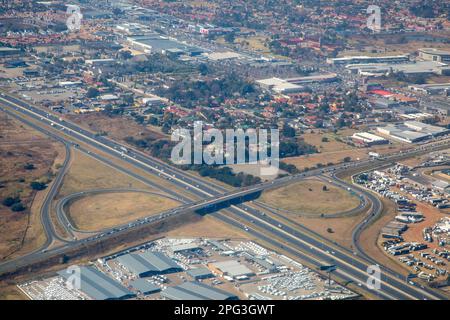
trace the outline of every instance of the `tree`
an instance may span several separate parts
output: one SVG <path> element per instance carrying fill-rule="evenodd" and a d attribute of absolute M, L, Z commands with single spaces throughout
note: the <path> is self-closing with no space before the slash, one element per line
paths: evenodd
<path fill-rule="evenodd" d="M 100 93 L 98 89 L 94 88 L 90 87 L 92 88 L 89 88 L 86 94 L 86 97 L 92 99 L 90 98 L 94 98 L 97 97 Z"/>
<path fill-rule="evenodd" d="M 38 191 L 43 190 L 47 187 L 45 183 L 34 181 L 30 183 L 30 185 L 33 190 L 37 190 Z"/>
<path fill-rule="evenodd" d="M 346 162 L 350 162 L 351 161 L 351 157 L 348 156 L 344 158 L 343 161 Z"/>
<path fill-rule="evenodd" d="M 12 211 L 15 212 L 20 212 L 25 210 L 26 208 L 23 204 L 19 202 L 19 203 L 14 204 L 11 208 Z"/>
<path fill-rule="evenodd" d="M 225 35 L 224 38 L 226 42 L 230 43 L 234 43 L 235 39 L 235 34 L 233 33 L 229 33 Z"/>
<path fill-rule="evenodd" d="M 323 191 L 328 191 L 328 189 L 326 185 L 325 184 L 322 188 Z"/>
<path fill-rule="evenodd" d="M 326 137 L 322 137 L 321 141 L 324 142 L 329 142 L 329 139 Z"/>
<path fill-rule="evenodd" d="M 5 198 L 2 202 L 3 205 L 9 207 L 13 206 L 15 204 L 20 202 L 20 198 L 16 197 L 12 198 L 14 197 L 9 197 Z"/>
<path fill-rule="evenodd" d="M 28 163 L 24 165 L 24 169 L 27 170 L 34 170 L 35 168 L 35 166 L 33 165 L 34 164 Z"/>
<path fill-rule="evenodd" d="M 283 126 L 283 130 L 282 132 L 285 137 L 295 137 L 296 133 L 295 129 L 287 124 L 284 124 Z"/>

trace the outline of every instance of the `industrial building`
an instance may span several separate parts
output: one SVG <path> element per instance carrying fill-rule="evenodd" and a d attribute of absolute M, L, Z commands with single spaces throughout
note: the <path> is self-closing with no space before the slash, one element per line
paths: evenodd
<path fill-rule="evenodd" d="M 397 140 L 398 140 L 409 143 L 416 143 L 430 138 L 430 134 L 421 133 L 410 130 L 407 129 L 409 128 L 402 126 L 404 127 L 393 125 L 388 125 L 386 126 L 377 128 L 377 131 L 383 134 L 385 134 Z"/>
<path fill-rule="evenodd" d="M 181 253 L 199 250 L 201 250 L 201 249 L 197 243 L 193 242 L 191 243 L 179 244 L 171 246 L 171 250 L 173 254 L 177 253 Z"/>
<path fill-rule="evenodd" d="M 236 59 L 241 59 L 245 57 L 240 54 L 235 52 L 227 51 L 229 52 L 218 52 L 208 53 L 204 55 L 209 59 L 209 60 L 214 61 L 231 60 Z"/>
<path fill-rule="evenodd" d="M 182 284 L 177 286 L 169 287 L 161 292 L 161 296 L 167 299 L 174 300 L 238 300 L 237 296 L 225 291 L 194 281 L 195 282 L 186 282 Z"/>
<path fill-rule="evenodd" d="M 7 47 L 0 47 L 0 57 L 12 56 L 17 55 L 23 52 L 19 49 Z"/>
<path fill-rule="evenodd" d="M 114 64 L 115 64 L 115 59 L 109 58 L 105 58 L 107 59 L 90 59 L 85 61 L 85 64 L 94 67 L 99 67 L 110 66 Z"/>
<path fill-rule="evenodd" d="M 389 99 L 383 98 L 374 98 L 376 99 L 371 99 L 370 102 L 371 106 L 376 109 L 390 109 L 395 108 L 400 106 L 401 105 L 397 102 Z"/>
<path fill-rule="evenodd" d="M 214 276 L 210 270 L 208 268 L 204 267 L 199 267 L 197 268 L 191 269 L 187 271 L 187 274 L 190 276 L 195 280 L 207 279 L 208 278 L 214 277 Z"/>
<path fill-rule="evenodd" d="M 375 145 L 386 144 L 390 142 L 388 140 L 376 135 L 366 132 L 357 132 L 359 133 L 354 133 L 351 138 L 357 143 L 362 144 L 367 146 L 371 146 Z"/>
<path fill-rule="evenodd" d="M 432 95 L 439 94 L 450 94 L 450 83 L 441 83 L 439 84 L 430 84 L 412 85 L 408 86 L 409 89 L 414 91 L 428 94 Z"/>
<path fill-rule="evenodd" d="M 419 56 L 421 59 L 431 61 L 450 63 L 450 51 L 438 50 L 440 49 L 432 48 L 423 48 L 418 50 Z"/>
<path fill-rule="evenodd" d="M 396 73 L 401 72 L 407 75 L 416 75 L 421 74 L 425 75 L 438 74 L 438 75 L 447 74 L 450 70 L 447 64 L 435 61 L 416 61 L 418 62 L 400 63 L 378 64 L 350 64 L 345 67 L 350 71 L 350 72 L 364 76 L 380 76 L 387 75 L 390 73 Z"/>
<path fill-rule="evenodd" d="M 335 58 L 327 59 L 327 63 L 334 65 L 344 65 L 357 64 L 380 63 L 400 63 L 409 61 L 409 55 L 396 55 L 394 56 L 357 56 L 347 57 Z"/>
<path fill-rule="evenodd" d="M 308 76 L 300 77 L 285 79 L 285 81 L 286 81 L 293 84 L 297 84 L 316 83 L 322 83 L 333 82 L 339 80 L 339 78 L 336 73 L 328 73 L 326 74 L 321 74 Z"/>
<path fill-rule="evenodd" d="M 151 283 L 144 279 L 137 279 L 130 282 L 130 286 L 135 290 L 142 294 L 146 295 L 156 293 L 162 290 L 157 286 Z"/>
<path fill-rule="evenodd" d="M 102 300 L 125 299 L 131 298 L 136 295 L 122 285 L 93 267 L 89 266 L 82 266 L 80 269 L 80 290 L 85 294 L 95 300 Z M 69 282 L 74 275 L 66 270 L 64 270 L 57 273 Z"/>
<path fill-rule="evenodd" d="M 302 92 L 306 89 L 302 86 L 291 83 L 286 80 L 281 79 L 277 78 L 273 77 L 275 78 L 271 78 L 259 80 L 256 81 L 257 85 L 258 84 L 263 88 L 272 92 L 280 94 L 290 94 Z"/>
<path fill-rule="evenodd" d="M 208 264 L 208 268 L 214 273 L 218 275 L 223 277 L 227 276 L 236 279 L 243 279 L 256 274 L 247 267 L 236 260 L 228 260 L 226 261 L 217 262 Z"/>
<path fill-rule="evenodd" d="M 434 115 L 429 113 L 426 113 L 416 112 L 414 113 L 409 113 L 399 114 L 400 118 L 402 118 L 406 120 L 425 120 L 434 118 Z"/>
<path fill-rule="evenodd" d="M 128 37 L 127 40 L 133 48 L 133 49 L 142 51 L 146 53 L 159 53 L 164 54 L 183 55 L 196 56 L 201 54 L 205 51 L 200 48 L 195 46 L 191 46 L 168 38 L 157 35 L 152 35 L 150 36 L 142 36 Z"/>
<path fill-rule="evenodd" d="M 146 252 L 137 254 L 133 253 L 128 254 L 117 257 L 115 260 L 131 272 L 135 274 L 140 277 L 145 277 L 154 275 L 159 274 L 165 274 L 179 272 L 183 270 L 176 262 L 164 254 L 160 252 L 154 252 L 146 251 Z"/>
<path fill-rule="evenodd" d="M 447 129 L 415 121 L 408 121 L 403 124 L 399 124 L 395 125 L 389 124 L 384 127 L 378 127 L 377 131 L 381 133 L 389 136 L 397 140 L 409 143 L 415 143 L 426 140 L 432 137 L 436 137 L 444 135 L 449 133 L 450 129 Z"/>
<path fill-rule="evenodd" d="M 428 124 L 416 121 L 408 121 L 403 124 L 409 128 L 419 132 L 422 132 L 430 134 L 435 137 L 442 136 L 447 134 L 450 133 L 450 129 L 448 129 L 441 127 L 435 126 Z"/>

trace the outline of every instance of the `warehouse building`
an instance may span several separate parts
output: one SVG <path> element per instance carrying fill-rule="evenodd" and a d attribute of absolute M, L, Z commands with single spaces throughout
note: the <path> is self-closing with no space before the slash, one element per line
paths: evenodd
<path fill-rule="evenodd" d="M 80 290 L 94 300 L 109 300 L 126 299 L 134 297 L 136 295 L 122 285 L 93 267 L 90 266 L 86 267 L 84 266 L 80 268 Z M 64 270 L 57 273 L 69 282 L 74 275 Z"/>
<path fill-rule="evenodd" d="M 285 80 L 274 77 L 274 78 L 263 79 L 261 80 L 257 80 L 256 83 L 265 89 L 279 94 L 290 94 L 302 92 L 306 89 L 304 87 L 296 84 L 291 83 Z"/>
<path fill-rule="evenodd" d="M 400 63 L 409 61 L 409 55 L 396 55 L 394 56 L 357 56 L 347 57 L 335 58 L 327 59 L 327 63 L 334 65 L 344 65 L 357 64 L 380 63 Z"/>
<path fill-rule="evenodd" d="M 395 108 L 400 106 L 400 104 L 398 102 L 384 98 L 375 98 L 377 99 L 372 99 L 370 102 L 371 106 L 376 109 L 390 109 Z"/>
<path fill-rule="evenodd" d="M 359 133 L 354 133 L 352 136 L 352 140 L 356 142 L 357 143 L 362 144 L 367 146 L 371 146 L 375 145 L 386 144 L 390 142 L 388 140 L 376 135 L 366 132 L 357 132 Z"/>
<path fill-rule="evenodd" d="M 230 248 L 224 245 L 219 241 L 213 240 L 208 240 L 209 243 L 215 248 L 220 251 L 227 251 L 231 250 Z"/>
<path fill-rule="evenodd" d="M 171 250 L 173 254 L 178 253 L 184 253 L 196 251 L 201 249 L 198 244 L 193 242 L 194 243 L 188 243 L 173 245 L 171 248 Z"/>
<path fill-rule="evenodd" d="M 231 293 L 197 282 L 186 282 L 182 284 L 177 286 L 169 287 L 161 292 L 161 296 L 167 299 L 174 300 L 238 300 L 237 296 Z"/>
<path fill-rule="evenodd" d="M 130 282 L 130 286 L 135 290 L 142 294 L 146 295 L 156 293 L 162 290 L 157 286 L 151 283 L 144 279 L 137 279 Z"/>
<path fill-rule="evenodd" d="M 408 86 L 409 89 L 418 92 L 425 93 L 430 95 L 443 94 L 450 94 L 450 83 L 442 83 L 440 84 L 430 84 L 412 85 Z"/>
<path fill-rule="evenodd" d="M 404 73 L 406 75 L 417 75 L 446 74 L 448 71 L 448 65 L 444 63 L 433 61 L 418 61 L 416 62 L 402 63 L 394 64 L 396 63 L 382 64 L 357 64 L 347 65 L 346 67 L 351 73 L 358 74 L 364 76 L 380 76 L 387 75 L 391 73 L 400 72 Z"/>
<path fill-rule="evenodd" d="M 424 140 L 428 139 L 432 136 L 426 133 L 422 133 L 410 130 L 404 126 L 388 125 L 384 127 L 378 127 L 377 130 L 379 132 L 393 138 L 393 139 L 409 143 L 417 143 Z"/>
<path fill-rule="evenodd" d="M 168 257 L 164 254 L 160 252 L 155 252 L 145 251 L 147 252 L 136 254 L 137 253 L 132 253 L 120 256 L 116 258 L 116 261 L 126 268 L 126 269 L 140 277 L 145 277 L 160 274 L 165 274 L 179 272 L 183 270 L 175 261 Z"/>
<path fill-rule="evenodd" d="M 423 48 L 418 50 L 419 56 L 421 59 L 431 61 L 441 62 L 446 63 L 450 63 L 450 51 L 438 50 L 440 49 L 432 48 Z"/>
<path fill-rule="evenodd" d="M 230 277 L 234 279 L 242 279 L 251 276 L 255 275 L 255 273 L 247 267 L 236 260 L 228 260 L 226 261 L 217 262 L 208 264 L 208 268 L 215 274 L 225 277 L 226 276 Z"/>
<path fill-rule="evenodd" d="M 450 133 L 450 129 L 448 129 L 419 122 L 417 121 L 408 121 L 403 124 L 399 124 L 395 125 L 390 124 L 384 127 L 378 127 L 377 131 L 381 133 L 389 136 L 397 140 L 410 143 L 416 143 L 434 137 L 442 136 Z"/>
<path fill-rule="evenodd" d="M 333 82 L 339 80 L 339 79 L 336 73 L 328 73 L 326 74 L 321 74 L 308 76 L 292 78 L 286 79 L 287 82 L 294 84 L 318 83 L 322 83 Z"/>
<path fill-rule="evenodd" d="M 7 47 L 0 47 L 0 57 L 12 56 L 21 54 L 23 52 L 19 49 Z"/>
<path fill-rule="evenodd" d="M 448 129 L 441 127 L 428 124 L 416 121 L 406 121 L 408 122 L 404 122 L 405 126 L 418 132 L 421 132 L 429 134 L 435 137 L 442 136 L 450 133 L 450 129 Z"/>
<path fill-rule="evenodd" d="M 187 45 L 183 43 L 164 37 L 160 36 L 138 36 L 126 38 L 130 44 L 134 49 L 142 51 L 146 53 L 177 54 L 183 54 L 191 56 L 197 56 L 203 53 L 205 51 L 199 47 Z"/>
<path fill-rule="evenodd" d="M 198 267 L 200 268 L 196 268 L 188 270 L 187 273 L 190 276 L 195 280 L 200 280 L 214 277 L 214 276 L 211 271 L 207 268 L 203 267 Z"/>

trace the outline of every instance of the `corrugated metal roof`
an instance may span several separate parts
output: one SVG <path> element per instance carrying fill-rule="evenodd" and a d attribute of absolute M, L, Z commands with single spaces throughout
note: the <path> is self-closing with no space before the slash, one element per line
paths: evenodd
<path fill-rule="evenodd" d="M 102 273 L 98 270 L 90 266 L 86 267 L 82 266 L 84 267 L 80 267 L 80 286 L 81 291 L 96 300 L 118 299 L 135 296 L 134 294 L 122 285 L 111 278 Z M 63 277 L 63 278 L 68 279 L 72 274 L 67 272 L 64 270 L 57 273 Z"/>
<path fill-rule="evenodd" d="M 168 257 L 164 254 L 160 252 L 152 252 L 149 251 L 142 253 L 141 256 L 154 266 L 161 271 L 162 271 L 173 268 L 180 268 L 180 266 L 173 260 Z"/>
<path fill-rule="evenodd" d="M 180 266 L 173 260 L 168 257 L 164 254 L 160 252 L 155 252 L 145 251 L 147 252 L 136 254 L 132 253 L 117 257 L 116 260 L 130 271 L 138 275 L 152 272 L 156 273 L 161 272 L 159 273 L 165 272 L 171 269 L 177 269 L 182 270 Z"/>
<path fill-rule="evenodd" d="M 138 279 L 131 281 L 130 284 L 135 290 L 137 290 L 142 293 L 152 293 L 160 291 L 161 289 L 157 286 L 151 283 L 144 279 Z"/>
<path fill-rule="evenodd" d="M 213 263 L 214 266 L 230 276 L 235 277 L 254 274 L 254 272 L 244 265 L 235 260 L 229 260 L 225 261 L 217 262 Z"/>
<path fill-rule="evenodd" d="M 211 271 L 208 268 L 204 267 L 198 267 L 200 268 L 191 269 L 187 271 L 187 274 L 193 277 L 204 276 L 212 275 Z"/>
<path fill-rule="evenodd" d="M 159 270 L 158 269 L 137 254 L 125 254 L 127 255 L 120 256 L 116 258 L 117 261 L 130 271 L 138 275 L 148 272 L 156 272 Z"/>
<path fill-rule="evenodd" d="M 170 287 L 165 290 L 161 292 L 161 296 L 165 297 L 172 300 L 224 300 L 237 299 L 237 296 L 233 294 L 220 289 L 215 288 L 195 281 L 191 282 L 186 282 L 178 286 Z"/>
<path fill-rule="evenodd" d="M 171 300 L 209 300 L 209 299 L 196 294 L 178 287 L 178 286 L 174 287 L 169 287 L 165 290 L 161 292 L 161 296 Z"/>

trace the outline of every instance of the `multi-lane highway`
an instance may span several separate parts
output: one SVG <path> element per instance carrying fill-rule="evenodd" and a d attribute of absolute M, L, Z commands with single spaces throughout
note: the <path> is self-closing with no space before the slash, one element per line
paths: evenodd
<path fill-rule="evenodd" d="M 203 200 L 195 202 L 190 201 L 178 208 L 148 219 L 129 224 L 122 229 L 112 230 L 94 237 L 69 242 L 60 248 L 49 250 L 40 254 L 40 258 L 51 253 L 63 252 L 64 248 L 71 247 L 86 241 L 97 241 L 102 238 L 106 240 L 110 234 L 132 228 L 136 228 L 144 224 L 185 212 L 210 207 L 251 194 L 290 183 L 315 175 L 325 173 L 332 173 L 342 169 L 366 167 L 380 160 L 368 160 L 334 166 L 280 179 L 243 189 L 230 191 L 195 177 L 139 152 L 127 149 L 122 145 L 103 137 L 99 137 L 92 133 L 13 97 L 2 96 L 0 100 L 1 104 L 9 109 L 13 109 L 17 114 L 32 118 L 42 126 L 50 126 L 61 131 L 72 139 L 86 143 L 97 149 L 156 175 L 165 178 L 172 183 Z M 295 251 L 296 255 L 303 255 L 303 259 L 314 265 L 318 265 L 333 261 L 338 267 L 337 275 L 342 279 L 359 283 L 365 283 L 367 276 L 366 269 L 372 262 L 360 256 L 356 256 L 350 251 L 335 246 L 301 229 L 295 229 L 253 207 L 245 205 L 233 205 L 226 209 L 214 214 L 218 219 L 244 229 L 248 232 L 268 240 L 271 244 L 290 252 Z M 386 269 L 382 279 L 382 289 L 374 293 L 385 299 L 441 299 L 443 296 L 428 289 L 409 285 L 396 274 Z M 444 143 L 439 142 L 429 146 L 422 146 L 410 151 L 386 157 L 383 161 L 388 162 L 448 146 L 448 142 Z M 371 213 L 372 217 L 377 209 L 372 208 Z M 0 270 L 9 266 L 3 263 Z M 28 257 L 24 257 L 21 262 L 26 261 Z M 33 261 L 31 256 L 28 261 Z M 14 267 L 13 263 L 8 267 Z"/>

